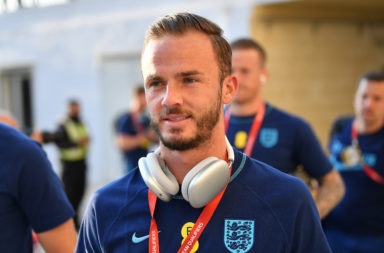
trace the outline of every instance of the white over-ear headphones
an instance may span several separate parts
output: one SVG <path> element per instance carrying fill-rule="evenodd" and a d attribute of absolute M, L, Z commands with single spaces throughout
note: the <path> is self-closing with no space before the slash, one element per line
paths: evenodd
<path fill-rule="evenodd" d="M 230 177 L 230 168 L 234 161 L 234 150 L 226 138 L 226 144 L 228 155 L 228 164 L 226 161 L 213 157 L 209 157 L 200 162 L 189 171 L 183 180 L 181 187 L 181 191 L 184 198 L 186 200 L 195 208 L 199 208 L 204 206 L 220 193 L 226 186 Z M 179 185 L 175 177 L 170 171 L 163 160 L 158 155 L 159 149 L 157 151 L 150 153 L 145 157 L 140 158 L 139 163 L 140 172 L 145 183 L 155 195 L 164 201 L 170 201 L 173 195 L 177 194 L 179 190 Z"/>

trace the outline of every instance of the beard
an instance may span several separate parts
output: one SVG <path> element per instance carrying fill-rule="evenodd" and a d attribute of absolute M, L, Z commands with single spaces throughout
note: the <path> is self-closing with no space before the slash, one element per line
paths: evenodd
<path fill-rule="evenodd" d="M 182 110 L 181 108 L 165 108 L 160 114 L 159 121 L 156 122 L 151 115 L 151 125 L 154 130 L 158 136 L 163 145 L 171 150 L 183 151 L 195 148 L 199 146 L 211 137 L 213 128 L 217 125 L 220 115 L 222 107 L 221 102 L 221 89 L 214 104 L 200 115 L 196 115 L 189 111 Z M 181 135 L 183 128 L 173 128 L 169 130 L 170 133 L 175 134 L 180 134 L 179 136 L 175 137 L 167 138 L 162 134 L 160 130 L 159 123 L 160 120 L 168 114 L 184 114 L 189 116 L 196 124 L 196 132 L 194 136 L 189 138 L 183 138 Z"/>

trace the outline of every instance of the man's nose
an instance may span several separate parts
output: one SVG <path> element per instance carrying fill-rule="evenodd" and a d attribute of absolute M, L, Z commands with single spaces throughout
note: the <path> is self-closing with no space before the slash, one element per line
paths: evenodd
<path fill-rule="evenodd" d="M 180 105 L 182 102 L 182 90 L 179 85 L 175 82 L 171 81 L 169 81 L 166 88 L 162 102 L 163 105 L 169 106 Z"/>

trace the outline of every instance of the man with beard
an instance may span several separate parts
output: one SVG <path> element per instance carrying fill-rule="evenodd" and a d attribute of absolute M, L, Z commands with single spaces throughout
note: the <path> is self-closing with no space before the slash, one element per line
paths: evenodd
<path fill-rule="evenodd" d="M 266 52 L 260 44 L 251 39 L 243 38 L 232 42 L 232 73 L 237 77 L 239 84 L 239 89 L 230 106 L 226 109 L 225 120 L 228 138 L 231 144 L 251 157 L 266 163 L 286 173 L 306 176 L 301 178 L 305 179 L 312 190 L 321 218 L 325 217 L 340 201 L 344 193 L 344 187 L 339 173 L 333 169 L 309 124 L 297 116 L 288 113 L 264 101 L 262 89 L 268 78 L 268 72 L 266 68 Z M 316 183 L 313 188 L 312 182 Z"/>
<path fill-rule="evenodd" d="M 368 72 L 361 77 L 354 99 L 355 116 L 341 117 L 336 120 L 332 128 L 329 146 L 331 155 L 330 159 L 335 168 L 339 170 L 346 185 L 346 195 L 342 201 L 330 214 L 325 221 L 325 231 L 331 247 L 335 253 L 341 252 L 346 253 L 353 252 L 376 253 L 383 252 L 384 248 L 384 124 L 384 73 Z"/>
<path fill-rule="evenodd" d="M 231 50 L 229 44 L 222 36 L 222 30 L 214 23 L 198 15 L 186 13 L 177 13 L 160 18 L 148 28 L 142 54 L 141 65 L 152 126 L 159 136 L 160 148 L 140 159 L 139 166 L 126 176 L 99 190 L 90 201 L 80 230 L 77 252 L 244 252 L 329 252 L 329 248 L 322 230 L 316 207 L 306 186 L 299 180 L 280 172 L 233 149 L 225 137 L 223 113 L 223 105 L 230 102 L 237 90 L 237 80 L 231 73 Z"/>

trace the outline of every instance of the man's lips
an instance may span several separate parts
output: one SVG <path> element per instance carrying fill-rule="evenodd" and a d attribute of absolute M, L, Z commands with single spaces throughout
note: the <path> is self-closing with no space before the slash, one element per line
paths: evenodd
<path fill-rule="evenodd" d="M 362 111 L 362 115 L 367 116 L 369 116 L 373 114 L 372 110 L 366 110 L 368 109 Z"/>
<path fill-rule="evenodd" d="M 163 117 L 163 121 L 167 121 L 174 122 L 182 121 L 191 117 L 188 115 L 183 115 L 169 114 L 171 115 L 167 115 Z"/>

